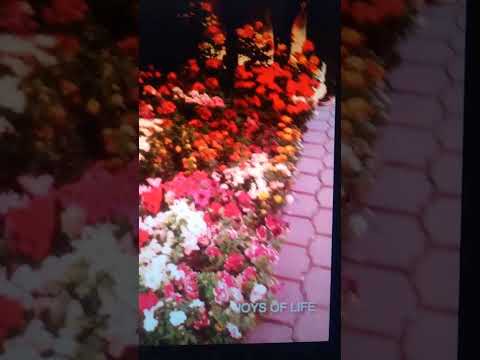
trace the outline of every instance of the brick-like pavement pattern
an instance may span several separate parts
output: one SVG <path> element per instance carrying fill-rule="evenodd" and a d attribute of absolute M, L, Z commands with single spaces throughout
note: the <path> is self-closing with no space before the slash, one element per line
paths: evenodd
<path fill-rule="evenodd" d="M 329 321 L 332 243 L 333 174 L 334 156 L 335 102 L 333 101 L 323 106 L 319 107 L 310 121 L 303 140 L 303 149 L 293 187 L 294 203 L 284 210 L 284 219 L 291 226 L 286 241 L 282 246 L 279 263 L 275 270 L 276 276 L 281 286 L 277 300 L 281 303 L 295 304 L 311 302 L 316 304 L 316 312 L 294 312 L 288 311 L 267 315 L 260 324 L 250 335 L 246 342 L 254 343 L 326 341 L 329 335 Z"/>
<path fill-rule="evenodd" d="M 392 107 L 390 120 L 380 131 L 380 137 L 375 150 L 380 163 L 374 184 L 364 203 L 373 213 L 369 230 L 361 238 L 348 241 L 344 248 L 342 270 L 357 281 L 360 298 L 348 311 L 344 322 L 342 343 L 344 360 L 370 359 L 395 360 L 456 360 L 457 343 L 458 301 L 462 154 L 465 27 L 465 3 L 457 0 L 444 5 L 426 7 L 420 14 L 424 21 L 424 26 L 413 33 L 398 47 L 404 62 L 391 74 L 390 80 L 393 90 L 391 96 Z"/>

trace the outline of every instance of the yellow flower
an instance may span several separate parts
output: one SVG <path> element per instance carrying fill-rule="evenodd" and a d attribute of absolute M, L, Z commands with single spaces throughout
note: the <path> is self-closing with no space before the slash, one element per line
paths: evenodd
<path fill-rule="evenodd" d="M 97 115 L 100 111 L 100 107 L 101 107 L 100 103 L 96 100 L 92 98 L 88 101 L 86 106 L 87 112 L 93 115 Z"/>
<path fill-rule="evenodd" d="M 277 194 L 277 195 L 274 196 L 274 201 L 278 204 L 282 204 L 283 202 L 283 198 L 282 196 Z"/>
<path fill-rule="evenodd" d="M 264 191 L 263 191 L 258 194 L 258 198 L 262 201 L 265 201 L 269 199 L 270 198 L 270 194 L 268 192 Z"/>

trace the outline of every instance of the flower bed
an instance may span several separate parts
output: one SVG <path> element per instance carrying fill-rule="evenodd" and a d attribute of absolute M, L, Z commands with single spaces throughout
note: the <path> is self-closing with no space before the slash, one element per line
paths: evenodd
<path fill-rule="evenodd" d="M 0 87 L 4 95 L 0 100 L 0 163 L 3 170 L 0 175 L 0 301 L 2 315 L 0 321 L 0 358 L 34 359 L 43 357 L 74 358 L 120 357 L 128 347 L 137 344 L 136 324 L 138 319 L 136 301 L 131 295 L 137 292 L 137 252 L 136 243 L 137 213 L 134 209 L 138 199 L 137 130 L 137 93 L 133 90 L 137 81 L 135 25 L 133 16 L 127 16 L 122 33 L 112 34 L 104 20 L 111 18 L 110 2 L 47 0 L 37 1 L 7 0 L 0 3 Z M 119 13 L 133 13 L 135 1 L 124 0 L 114 3 Z"/>
<path fill-rule="evenodd" d="M 399 40 L 408 33 L 414 21 L 419 2 L 407 0 L 377 0 L 373 1 L 355 0 L 343 0 L 342 5 L 341 65 L 342 87 L 341 109 L 342 157 L 342 237 L 344 241 L 361 236 L 368 228 L 367 214 L 360 201 L 373 183 L 373 173 L 375 169 L 375 153 L 373 149 L 378 131 L 378 126 L 388 120 L 389 102 L 386 75 L 399 61 L 395 48 Z M 343 283 L 344 299 L 346 301 L 357 295 L 356 285 L 346 276 Z"/>
<path fill-rule="evenodd" d="M 271 38 L 261 22 L 237 30 L 242 42 L 242 55 L 249 60 L 236 68 L 233 94 L 226 96 L 219 85 L 225 71 L 220 55 L 225 39 L 207 3 L 199 8 L 206 20 L 205 26 L 207 41 L 200 45 L 205 57 L 190 61 L 182 72 L 163 74 L 151 68 L 141 73 L 140 128 L 140 164 L 144 181 L 140 189 L 140 306 L 143 328 L 141 343 L 151 345 L 229 343 L 242 341 L 258 320 L 252 308 L 246 310 L 245 305 L 266 304 L 274 299 L 278 287 L 271 268 L 277 262 L 283 237 L 288 227 L 280 218 L 280 209 L 293 199 L 289 195 L 292 177 L 301 145 L 302 131 L 315 105 L 315 91 L 322 83 L 316 78 L 320 61 L 314 54 L 313 44 L 307 41 L 293 63 L 285 53 L 286 47 L 279 47 L 281 61 L 270 64 L 268 54 L 272 49 Z"/>

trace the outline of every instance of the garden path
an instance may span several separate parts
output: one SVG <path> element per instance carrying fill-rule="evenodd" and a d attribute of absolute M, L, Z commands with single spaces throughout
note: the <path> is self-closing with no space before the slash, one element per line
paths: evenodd
<path fill-rule="evenodd" d="M 457 341 L 461 190 L 465 29 L 465 0 L 451 0 L 442 5 L 426 7 L 420 14 L 425 24 L 398 46 L 404 62 L 390 76 L 392 105 L 390 121 L 382 128 L 375 152 L 379 158 L 379 169 L 371 191 L 365 196 L 364 203 L 374 214 L 370 228 L 361 238 L 351 241 L 344 249 L 342 271 L 358 282 L 359 299 L 351 307 L 344 322 L 342 338 L 344 360 L 361 359 L 406 360 L 453 360 L 457 358 Z"/>
<path fill-rule="evenodd" d="M 316 312 L 284 311 L 266 316 L 262 323 L 249 335 L 248 342 L 257 343 L 280 342 L 303 342 L 327 340 L 329 331 L 332 229 L 333 183 L 335 113 L 335 101 L 329 103 L 317 108 L 308 125 L 308 129 L 304 136 L 304 145 L 293 188 L 294 203 L 285 209 L 283 217 L 290 225 L 290 231 L 280 253 L 280 261 L 274 271 L 281 287 L 277 298 L 279 302 L 294 305 L 308 302 L 316 304 Z"/>

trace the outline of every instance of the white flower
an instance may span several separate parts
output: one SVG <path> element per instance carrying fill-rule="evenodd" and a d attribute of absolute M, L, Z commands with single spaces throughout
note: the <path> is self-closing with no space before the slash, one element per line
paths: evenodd
<path fill-rule="evenodd" d="M 179 326 L 185 322 L 187 318 L 185 313 L 182 311 L 174 311 L 169 314 L 169 322 L 175 327 Z"/>
<path fill-rule="evenodd" d="M 4 117 L 2 117 L 4 116 L 0 117 L 0 136 L 4 134 L 13 134 L 15 133 L 15 129 L 11 123 Z"/>
<path fill-rule="evenodd" d="M 64 234 L 68 235 L 71 239 L 79 236 L 86 222 L 86 215 L 85 210 L 81 208 L 73 205 L 64 210 L 61 216 L 61 229 Z"/>
<path fill-rule="evenodd" d="M 250 294 L 250 301 L 253 303 L 257 302 L 263 299 L 265 296 L 267 292 L 267 288 L 264 285 L 256 283 L 253 288 Z"/>
<path fill-rule="evenodd" d="M 229 290 L 231 298 L 238 303 L 240 303 L 244 301 L 243 295 L 239 288 L 231 287 Z"/>
<path fill-rule="evenodd" d="M 12 209 L 24 208 L 28 205 L 29 199 L 26 195 L 21 195 L 17 193 L 11 191 L 6 193 L 0 193 L 0 215 L 4 215 L 8 213 Z"/>
<path fill-rule="evenodd" d="M 145 331 L 150 332 L 154 331 L 158 325 L 158 320 L 155 319 L 154 314 L 154 310 L 149 310 L 145 309 L 144 312 L 145 319 L 144 320 L 143 326 L 145 330 Z"/>
<path fill-rule="evenodd" d="M 20 79 L 15 77 L 9 76 L 5 76 L 0 78 L 0 90 L 2 94 L 0 98 L 0 107 L 4 107 L 9 109 L 16 113 L 24 113 L 26 105 L 26 101 L 25 94 L 19 89 Z"/>
<path fill-rule="evenodd" d="M 198 299 L 194 299 L 196 300 L 193 300 L 189 306 L 191 308 L 203 308 L 205 307 L 205 303 L 202 301 Z"/>
<path fill-rule="evenodd" d="M 143 283 L 146 287 L 150 289 L 155 290 L 159 289 L 162 284 L 166 278 L 166 267 L 168 259 L 165 255 L 159 255 L 153 258 L 148 266 L 142 267 L 140 269 L 140 273 L 141 279 Z"/>
<path fill-rule="evenodd" d="M 33 176 L 20 176 L 18 179 L 19 184 L 22 186 L 25 191 L 35 196 L 42 196 L 47 195 L 52 187 L 54 180 L 51 175 L 42 175 L 37 177 Z"/>
<path fill-rule="evenodd" d="M 226 327 L 229 332 L 230 336 L 235 339 L 240 339 L 242 336 L 241 331 L 240 333 L 239 328 L 235 325 L 231 323 L 227 323 Z"/>

